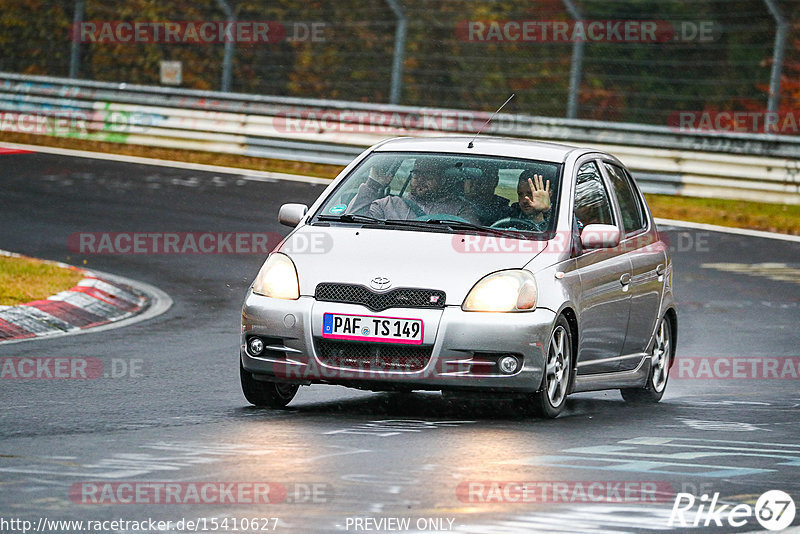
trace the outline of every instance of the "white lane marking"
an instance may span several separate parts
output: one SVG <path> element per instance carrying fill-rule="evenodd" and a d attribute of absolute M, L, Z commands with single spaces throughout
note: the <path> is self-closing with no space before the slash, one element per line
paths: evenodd
<path fill-rule="evenodd" d="M 733 477 L 774 472 L 773 467 L 800 465 L 800 445 L 780 443 L 767 444 L 755 442 L 693 438 L 639 437 L 619 441 L 614 445 L 606 445 L 570 448 L 562 451 L 560 455 L 543 455 L 519 458 L 500 462 L 506 464 L 539 465 L 583 469 L 608 470 L 690 475 L 704 477 Z M 735 465 L 699 463 L 700 460 L 713 461 L 724 461 L 735 457 L 739 463 Z M 759 461 L 763 463 L 762 459 L 770 459 L 769 468 L 749 467 L 748 463 Z"/>
<path fill-rule="evenodd" d="M 347 428 L 325 432 L 324 435 L 347 434 L 355 434 L 370 435 L 378 437 L 388 437 L 411 432 L 421 432 L 425 430 L 475 423 L 475 421 L 432 421 L 410 420 L 380 420 L 372 421 Z"/>
<path fill-rule="evenodd" d="M 675 220 L 671 219 L 655 218 L 656 225 L 666 225 L 698 229 L 731 234 L 762 238 L 781 240 L 795 242 L 800 242 L 800 236 L 784 234 L 755 230 L 745 229 L 693 222 Z"/>
<path fill-rule="evenodd" d="M 679 418 L 680 421 L 691 428 L 699 430 L 712 431 L 727 431 L 736 432 L 759 431 L 772 431 L 769 429 L 765 429 L 753 424 L 741 422 L 732 422 L 712 420 L 702 420 Z"/>
<path fill-rule="evenodd" d="M 2 142 L 0 146 L 33 151 L 39 153 L 113 161 L 138 164 L 159 166 L 236 175 L 240 178 L 251 181 L 272 181 L 276 180 L 291 181 L 327 185 L 331 183 L 331 179 L 283 173 L 213 165 L 181 162 L 161 159 L 122 155 L 35 145 L 30 145 Z"/>
<path fill-rule="evenodd" d="M 751 446 L 767 447 L 767 449 L 755 448 L 757 449 L 750 449 L 739 447 L 730 448 L 730 449 L 737 450 L 777 451 L 781 448 L 789 449 L 791 454 L 800 454 L 800 444 L 788 443 L 741 441 L 731 440 L 720 440 L 700 438 L 688 438 L 674 437 L 662 438 L 640 437 L 619 441 L 619 443 L 643 445 L 662 445 L 674 442 L 698 442 L 709 443 L 732 444 Z M 703 447 L 700 445 L 686 444 L 685 447 Z M 679 444 L 670 446 L 683 446 Z M 796 449 L 796 451 L 790 449 Z"/>
<path fill-rule="evenodd" d="M 730 406 L 737 405 L 760 406 L 772 406 L 773 404 L 768 402 L 752 401 L 709 401 L 700 400 L 696 401 L 688 401 L 694 404 L 709 405 Z"/>
<path fill-rule="evenodd" d="M 710 269 L 733 273 L 766 278 L 776 281 L 782 281 L 800 284 L 800 269 L 788 265 L 784 263 L 756 263 L 752 264 L 740 263 L 703 263 L 700 268 Z"/>

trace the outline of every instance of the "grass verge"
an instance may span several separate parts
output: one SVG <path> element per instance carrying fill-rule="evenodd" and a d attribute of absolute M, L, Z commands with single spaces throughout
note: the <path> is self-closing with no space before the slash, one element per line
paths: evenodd
<path fill-rule="evenodd" d="M 22 256 L 21 257 L 0 255 L 0 305 L 13 306 L 36 300 L 44 299 L 50 296 L 73 287 L 83 278 L 82 273 L 75 269 L 66 268 L 39 260 Z"/>
<path fill-rule="evenodd" d="M 656 217 L 789 234 L 800 235 L 800 206 L 763 203 L 721 199 L 712 199 L 663 195 L 646 195 L 649 204 Z M 1 140 L 19 143 L 50 146 L 179 161 L 312 176 L 332 179 L 342 170 L 343 166 L 289 161 L 196 151 L 141 146 L 67 138 L 4 132 Z"/>
<path fill-rule="evenodd" d="M 655 217 L 742 228 L 796 235 L 800 235 L 800 205 L 787 205 L 720 199 L 668 196 L 670 195 L 645 195 L 648 203 Z"/>

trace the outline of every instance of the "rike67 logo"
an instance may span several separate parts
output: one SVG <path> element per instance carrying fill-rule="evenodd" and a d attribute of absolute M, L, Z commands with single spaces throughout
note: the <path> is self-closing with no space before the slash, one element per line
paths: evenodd
<path fill-rule="evenodd" d="M 794 519 L 796 511 L 794 502 L 791 496 L 780 490 L 771 490 L 764 493 L 759 497 L 754 506 L 744 503 L 719 503 L 719 493 L 714 493 L 710 499 L 707 493 L 698 498 L 689 493 L 677 493 L 667 526 L 693 527 L 714 525 L 718 527 L 727 526 L 736 528 L 744 526 L 754 517 L 762 527 L 772 531 L 779 531 L 788 527 Z"/>

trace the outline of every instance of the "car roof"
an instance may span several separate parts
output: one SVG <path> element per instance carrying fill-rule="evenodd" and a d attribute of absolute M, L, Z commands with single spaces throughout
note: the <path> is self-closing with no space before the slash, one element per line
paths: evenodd
<path fill-rule="evenodd" d="M 432 152 L 497 156 L 531 159 L 556 163 L 563 163 L 571 152 L 578 150 L 585 153 L 594 152 L 588 149 L 562 144 L 509 138 L 487 137 L 479 137 L 473 141 L 473 148 L 467 148 L 473 136 L 450 136 L 445 137 L 397 138 L 386 141 L 375 147 L 375 151 Z"/>

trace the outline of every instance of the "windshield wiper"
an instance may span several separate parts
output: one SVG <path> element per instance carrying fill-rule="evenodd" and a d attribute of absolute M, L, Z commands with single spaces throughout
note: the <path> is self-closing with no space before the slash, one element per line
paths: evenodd
<path fill-rule="evenodd" d="M 500 236 L 518 238 L 523 237 L 527 237 L 527 234 L 524 234 L 518 231 L 512 230 L 493 228 L 469 222 L 450 219 L 440 219 L 429 219 L 424 221 L 420 221 L 422 224 L 446 226 L 454 230 L 464 230 L 468 229 Z"/>
<path fill-rule="evenodd" d="M 316 218 L 321 221 L 334 221 L 341 222 L 364 223 L 385 224 L 384 220 L 366 215 L 354 214 L 344 214 L 342 215 L 320 215 Z"/>
<path fill-rule="evenodd" d="M 423 221 L 419 221 L 399 219 L 381 219 L 366 215 L 354 214 L 332 215 L 323 214 L 316 218 L 321 221 L 329 221 L 359 223 L 374 224 L 397 226 L 413 227 L 429 229 L 432 227 Z"/>

